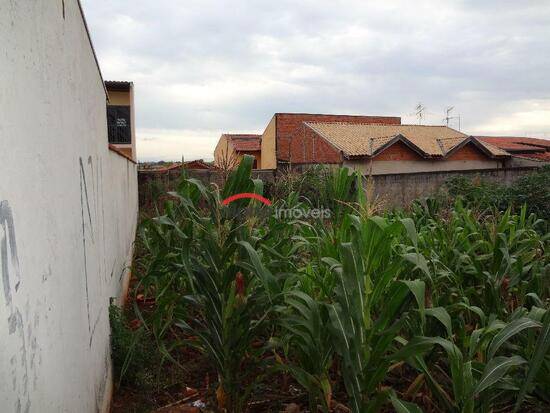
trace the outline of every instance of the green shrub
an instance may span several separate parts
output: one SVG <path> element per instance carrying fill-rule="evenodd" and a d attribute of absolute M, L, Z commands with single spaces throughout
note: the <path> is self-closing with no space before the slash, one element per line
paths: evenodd
<path fill-rule="evenodd" d="M 517 212 L 526 204 L 528 213 L 535 213 L 539 218 L 550 219 L 550 164 L 540 169 L 524 176 L 515 181 L 512 185 L 508 186 L 479 178 L 471 178 L 460 176 L 449 179 L 445 185 L 452 202 L 457 198 L 461 198 L 467 206 L 480 210 L 496 208 L 502 212 L 511 207 L 513 212 Z"/>
<path fill-rule="evenodd" d="M 446 186 L 452 198 L 454 199 L 459 197 L 463 199 L 465 203 L 475 208 L 484 209 L 494 207 L 501 209 L 506 209 L 510 201 L 509 188 L 499 184 L 485 180 L 477 178 L 472 179 L 464 176 L 457 176 L 447 181 Z"/>
<path fill-rule="evenodd" d="M 517 209 L 523 205 L 527 205 L 528 211 L 536 214 L 539 218 L 550 219 L 550 165 L 547 165 L 540 170 L 522 177 L 513 184 L 509 191 L 509 199 L 513 206 Z"/>
<path fill-rule="evenodd" d="M 109 307 L 109 314 L 111 329 L 111 355 L 113 363 L 114 376 L 116 381 L 119 385 L 127 385 L 143 390 L 150 391 L 156 383 L 155 374 L 160 363 L 160 358 L 154 341 L 145 329 L 139 328 L 135 331 L 130 328 L 127 318 L 120 307 L 113 305 Z"/>

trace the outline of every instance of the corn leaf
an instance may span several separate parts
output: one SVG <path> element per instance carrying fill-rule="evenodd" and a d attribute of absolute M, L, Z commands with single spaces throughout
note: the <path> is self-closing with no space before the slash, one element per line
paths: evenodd
<path fill-rule="evenodd" d="M 526 363 L 526 360 L 519 356 L 505 357 L 500 356 L 492 359 L 488 362 L 483 372 L 482 376 L 474 390 L 474 395 L 477 395 L 499 381 L 508 371 L 511 368 Z"/>

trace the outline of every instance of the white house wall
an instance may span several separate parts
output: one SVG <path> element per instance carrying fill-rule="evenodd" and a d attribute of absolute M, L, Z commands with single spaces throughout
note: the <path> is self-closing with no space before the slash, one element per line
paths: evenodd
<path fill-rule="evenodd" d="M 107 409 L 110 382 L 109 324 L 108 311 L 110 297 L 119 297 L 125 281 L 135 233 L 137 210 L 136 164 L 107 149 L 106 96 L 77 0 L 13 0 L 0 3 L 0 412 L 95 412 Z"/>

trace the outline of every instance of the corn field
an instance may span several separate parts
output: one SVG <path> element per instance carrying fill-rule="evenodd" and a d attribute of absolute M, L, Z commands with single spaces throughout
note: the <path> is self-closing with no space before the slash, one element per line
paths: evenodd
<path fill-rule="evenodd" d="M 163 355 L 163 363 L 172 363 L 177 348 L 191 348 L 203 356 L 217 377 L 212 377 L 206 410 L 223 412 L 272 411 L 268 405 L 255 409 L 253 401 L 269 398 L 269 382 L 290 380 L 298 390 L 297 403 L 303 411 L 400 412 L 550 412 L 550 263 L 548 222 L 521 211 L 474 210 L 459 201 L 447 207 L 431 199 L 414 203 L 406 211 L 380 212 L 364 187 L 363 178 L 344 169 L 328 174 L 315 199 L 290 191 L 269 206 L 253 199 L 241 199 L 224 206 L 222 201 L 235 193 L 263 193 L 263 183 L 250 178 L 252 158 L 246 157 L 221 189 L 184 177 L 161 209 L 162 213 L 142 223 L 139 236 L 144 252 L 137 264 L 137 290 L 154 304 L 147 314 L 135 306 L 143 328 L 150 332 Z M 277 209 L 310 209 L 322 205 L 331 210 L 331 218 L 283 219 L 273 213 Z"/>

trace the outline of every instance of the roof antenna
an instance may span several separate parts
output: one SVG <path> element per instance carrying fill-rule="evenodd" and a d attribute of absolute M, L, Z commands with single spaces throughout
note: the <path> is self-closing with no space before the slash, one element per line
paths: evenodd
<path fill-rule="evenodd" d="M 446 110 L 446 117 L 444 118 L 447 128 L 449 125 L 449 121 L 454 118 L 450 116 L 450 113 L 453 111 L 454 107 L 455 106 L 448 106 Z"/>
<path fill-rule="evenodd" d="M 446 122 L 446 126 L 449 127 L 449 122 L 454 119 L 458 119 L 458 129 L 460 132 L 461 128 L 461 117 L 460 113 L 458 116 L 451 116 L 451 112 L 454 110 L 454 106 L 448 106 L 446 110 L 446 115 L 444 119 L 442 119 Z"/>
<path fill-rule="evenodd" d="M 415 112 L 418 119 L 418 124 L 421 125 L 422 125 L 422 121 L 424 117 L 424 112 L 426 109 L 426 107 L 420 103 L 419 102 L 415 108 L 416 112 Z"/>

